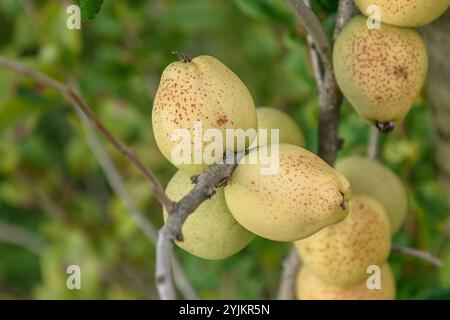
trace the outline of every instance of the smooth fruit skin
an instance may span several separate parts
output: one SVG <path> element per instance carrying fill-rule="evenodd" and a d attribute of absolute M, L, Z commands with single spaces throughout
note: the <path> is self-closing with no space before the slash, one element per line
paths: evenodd
<path fill-rule="evenodd" d="M 406 218 L 408 210 L 407 194 L 403 185 L 399 177 L 389 168 L 385 166 L 378 161 L 366 157 L 358 156 L 352 156 L 337 161 L 336 165 L 336 169 L 340 172 L 347 178 L 351 185 L 352 191 L 354 195 L 363 194 L 370 196 L 379 201 L 385 209 L 391 224 L 391 230 L 393 234 L 397 232 L 403 224 Z"/>
<path fill-rule="evenodd" d="M 204 259 L 215 260 L 223 259 L 233 255 L 240 251 L 252 241 L 254 235 L 239 225 L 233 217 L 228 209 L 224 198 L 223 189 L 218 189 L 212 197 L 204 202 L 192 213 L 188 217 L 183 225 L 182 232 L 185 240 L 175 243 L 181 248 L 189 252 L 193 255 Z M 179 170 L 171 179 L 166 189 L 167 196 L 174 201 L 178 201 L 190 191 L 194 186 L 191 182 L 189 174 Z M 164 210 L 164 219 L 167 220 L 167 212 Z"/>
<path fill-rule="evenodd" d="M 403 27 L 418 27 L 429 23 L 435 20 L 445 12 L 449 6 L 449 0 L 365 0 L 355 0 L 355 2 L 363 14 L 368 15 L 367 9 L 372 5 L 377 5 L 380 9 L 380 17 L 381 21 L 387 24 Z"/>
<path fill-rule="evenodd" d="M 392 122 L 399 123 L 403 121 L 421 90 L 425 80 L 428 67 L 428 58 L 424 42 L 418 33 L 413 30 L 382 24 L 381 29 L 369 30 L 366 24 L 366 18 L 358 15 L 347 24 L 337 39 L 333 52 L 333 63 L 337 82 L 344 95 L 363 119 L 375 124 Z"/>
<path fill-rule="evenodd" d="M 366 196 L 353 196 L 349 202 L 350 211 L 347 218 L 339 223 L 326 228 L 306 239 L 294 243 L 305 265 L 317 276 L 330 285 L 341 286 L 351 286 L 357 284 L 367 277 L 367 268 L 371 265 L 381 265 L 386 261 L 389 255 L 391 246 L 391 232 L 388 218 L 384 209 L 378 201 Z"/>
<path fill-rule="evenodd" d="M 386 263 L 381 266 L 381 289 L 369 289 L 367 286 L 367 280 L 365 279 L 359 283 L 349 287 L 342 287 L 330 285 L 320 279 L 307 267 L 302 267 L 297 278 L 296 293 L 299 300 L 395 300 L 396 288 L 395 279 L 388 263 Z M 368 273 L 367 277 L 371 276 Z"/>
<path fill-rule="evenodd" d="M 236 220 L 243 226 L 252 232 L 262 237 L 277 241 L 293 241 L 305 238 L 325 227 L 343 220 L 347 215 L 347 202 L 351 194 L 350 185 L 346 179 L 317 156 L 310 152 L 298 146 L 287 144 L 261 146 L 259 150 L 255 149 L 242 159 L 232 175 L 229 183 L 225 188 L 225 197 L 229 208 Z M 257 151 L 271 154 L 273 146 L 279 146 L 279 171 L 273 175 L 262 175 L 260 170 L 263 165 L 259 162 L 255 164 L 249 163 L 248 159 Z"/>
<path fill-rule="evenodd" d="M 225 129 L 257 129 L 256 109 L 252 97 L 244 83 L 228 68 L 218 60 L 210 56 L 199 56 L 188 62 L 175 62 L 169 65 L 164 71 L 153 103 L 152 118 L 153 130 L 156 142 L 163 155 L 178 168 L 193 174 L 199 173 L 208 167 L 207 163 L 194 164 L 193 152 L 191 152 L 192 164 L 175 164 L 171 157 L 172 148 L 180 141 L 172 142 L 172 134 L 175 129 L 188 129 L 191 134 L 191 141 L 193 141 L 194 121 L 201 121 L 203 133 L 208 129 L 215 128 L 220 130 L 224 139 L 224 151 L 225 149 Z M 211 141 L 206 141 L 203 145 L 202 152 L 206 144 Z"/>
<path fill-rule="evenodd" d="M 267 129 L 267 135 L 268 139 L 267 142 L 263 141 L 258 141 L 258 145 L 271 144 L 271 129 L 279 129 L 279 143 L 286 143 L 296 145 L 303 147 L 305 144 L 305 139 L 303 134 L 298 124 L 286 113 L 278 109 L 273 108 L 269 107 L 260 107 L 256 109 L 257 115 L 258 127 L 258 131 L 261 129 Z"/>

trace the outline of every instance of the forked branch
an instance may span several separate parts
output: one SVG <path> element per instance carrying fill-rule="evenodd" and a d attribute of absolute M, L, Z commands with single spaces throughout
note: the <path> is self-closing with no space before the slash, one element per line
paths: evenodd
<path fill-rule="evenodd" d="M 74 107 L 84 114 L 88 118 L 92 124 L 117 150 L 134 164 L 148 180 L 150 185 L 151 190 L 155 195 L 158 200 L 166 209 L 171 210 L 174 204 L 166 195 L 163 188 L 153 173 L 146 168 L 135 152 L 127 147 L 114 136 L 96 117 L 91 109 L 72 88 L 44 74 L 34 70 L 24 65 L 0 56 L 0 66 L 10 70 L 18 74 L 32 78 L 40 83 L 56 89 L 70 101 Z"/>
<path fill-rule="evenodd" d="M 44 74 L 34 70 L 24 65 L 0 56 L 0 66 L 21 75 L 26 76 L 44 85 L 51 87 L 55 89 L 68 99 L 82 117 L 92 125 L 123 155 L 133 163 L 149 181 L 151 191 L 154 193 L 158 201 L 165 207 L 168 212 L 174 212 L 176 205 L 167 196 L 163 188 L 157 179 L 151 171 L 147 169 L 136 153 L 127 147 L 112 134 L 97 118 L 92 110 L 74 90 L 70 87 Z M 90 143 L 97 157 L 98 157 L 110 183 L 119 196 L 123 201 L 133 218 L 151 241 L 156 242 L 156 231 L 136 208 L 125 191 L 115 168 L 109 160 L 105 153 L 100 150 L 98 143 L 91 134 L 90 139 Z M 174 260 L 172 261 L 176 274 L 176 279 L 182 287 L 181 289 L 189 299 L 197 297 L 191 288 L 190 288 L 178 262 Z M 169 264 L 168 272 L 170 273 L 171 269 Z M 184 203 L 183 208 L 187 207 Z M 172 250 L 169 254 L 172 255 Z"/>
<path fill-rule="evenodd" d="M 319 19 L 303 0 L 286 0 L 287 4 L 290 6 L 296 17 L 299 23 L 307 30 L 308 34 L 311 38 L 314 45 L 321 58 L 322 62 L 326 65 L 331 65 L 331 45 L 323 28 L 322 27 Z"/>
<path fill-rule="evenodd" d="M 244 156 L 245 152 L 241 152 L 236 154 L 228 154 L 229 159 L 225 159 L 224 164 L 219 164 L 210 168 L 200 175 L 195 178 L 195 186 L 189 193 L 176 204 L 172 212 L 169 211 L 168 218 L 166 222 L 159 232 L 156 261 L 156 281 L 159 294 L 162 299 L 175 299 L 176 297 L 172 282 L 170 263 L 170 259 L 172 255 L 174 240 L 182 240 L 182 234 L 181 229 L 184 222 L 191 213 L 195 211 L 200 204 L 208 199 L 215 194 L 217 188 L 224 187 L 240 159 Z"/>
<path fill-rule="evenodd" d="M 336 82 L 331 61 L 331 45 L 329 39 L 322 37 L 325 33 L 317 17 L 308 7 L 311 3 L 306 0 L 287 0 L 294 12 L 298 20 L 305 28 L 308 32 L 310 50 L 314 73 L 318 88 L 319 112 L 319 140 L 318 153 L 321 158 L 329 164 L 333 166 L 342 143 L 338 136 L 338 130 L 340 109 L 342 101 L 342 94 Z M 295 298 L 295 279 L 300 265 L 300 261 L 294 248 L 291 252 L 284 266 L 278 296 L 279 299 L 291 299 Z M 352 0 L 341 0 L 339 4 L 333 40 L 335 40 L 345 25 L 355 13 L 355 6 Z M 321 58 L 323 66 L 321 67 L 318 61 L 317 56 Z"/>

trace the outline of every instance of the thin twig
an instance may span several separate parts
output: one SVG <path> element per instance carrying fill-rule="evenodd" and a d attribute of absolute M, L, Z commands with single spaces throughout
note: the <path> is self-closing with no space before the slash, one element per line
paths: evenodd
<path fill-rule="evenodd" d="M 324 73 L 323 86 L 319 88 L 319 149 L 318 153 L 320 157 L 330 165 L 334 165 L 338 151 L 341 147 L 342 143 L 338 136 L 339 117 L 342 100 L 342 94 L 335 79 L 334 72 L 331 64 L 324 66 Z M 339 3 L 333 40 L 335 40 L 345 25 L 351 18 L 355 12 L 355 5 L 353 0 L 341 0 Z"/>
<path fill-rule="evenodd" d="M 155 196 L 158 200 L 167 210 L 171 211 L 174 205 L 174 204 L 166 195 L 163 188 L 152 172 L 147 169 L 135 152 L 127 147 L 115 137 L 107 128 L 102 125 L 90 108 L 72 88 L 44 74 L 34 70 L 24 65 L 0 56 L 0 66 L 1 66 L 14 72 L 31 78 L 41 83 L 51 87 L 57 90 L 72 103 L 74 107 L 82 112 L 90 121 L 95 128 L 125 157 L 129 159 L 141 172 L 146 177 L 150 184 L 150 187 Z"/>
<path fill-rule="evenodd" d="M 377 159 L 379 154 L 379 138 L 380 134 L 377 128 L 375 127 L 371 127 L 370 131 L 368 144 L 367 151 L 367 156 L 371 159 Z"/>
<path fill-rule="evenodd" d="M 297 7 L 293 7 L 297 17 L 309 33 L 311 43 L 309 43 L 315 77 L 317 82 L 319 99 L 319 156 L 330 165 L 334 165 L 336 159 L 337 153 L 341 146 L 342 142 L 338 137 L 338 130 L 340 109 L 342 101 L 342 94 L 336 82 L 330 56 L 331 49 L 328 49 L 327 53 L 321 52 L 323 48 L 322 37 L 317 35 L 325 32 L 316 30 L 322 29 L 321 24 L 317 25 L 318 18 L 313 19 L 307 18 L 310 14 L 314 15 L 310 9 L 308 9 L 309 2 L 304 3 L 303 0 L 293 1 L 287 0 L 291 5 L 295 3 Z M 296 250 L 293 248 L 290 253 L 289 258 L 285 264 L 281 278 L 279 293 L 279 297 L 286 299 L 294 299 L 295 278 L 299 268 L 300 260 L 297 256 Z M 344 26 L 356 12 L 353 0 L 340 0 L 334 33 L 334 41 Z M 319 61 L 314 61 L 314 55 L 319 55 L 322 60 L 324 69 L 322 72 Z"/>
<path fill-rule="evenodd" d="M 126 147 L 125 145 L 115 138 L 109 130 L 101 124 L 89 107 L 73 89 L 62 83 L 44 74 L 34 70 L 24 65 L 0 56 L 0 66 L 10 70 L 18 74 L 29 77 L 40 83 L 56 89 L 58 91 L 71 102 L 73 106 L 87 118 L 90 122 L 118 151 L 132 162 L 144 175 L 150 183 L 151 190 L 153 191 L 157 199 L 166 209 L 169 213 L 175 213 L 175 204 L 167 196 L 164 190 L 152 172 L 147 169 L 138 157 L 136 153 Z M 145 223 L 142 215 L 135 215 L 134 217 L 149 238 L 154 238 L 154 231 L 149 225 Z M 170 258 L 172 255 L 172 250 L 169 250 L 169 266 L 167 270 L 170 274 Z M 181 269 L 178 262 L 174 261 L 176 271 Z M 186 289 L 186 295 L 192 297 L 196 297 L 193 292 L 189 293 Z M 186 287 L 187 279 L 181 286 Z M 176 274 L 176 279 L 180 280 L 180 276 Z M 169 243 L 173 238 L 171 235 Z M 181 231 L 177 233 L 181 236 Z M 169 215 L 174 216 L 175 214 Z"/>
<path fill-rule="evenodd" d="M 151 242 L 155 243 L 157 238 L 157 229 L 147 220 L 142 212 L 138 208 L 134 200 L 124 186 L 122 179 L 117 170 L 114 164 L 101 143 L 98 139 L 90 124 L 90 123 L 84 114 L 77 110 L 77 114 L 80 119 L 85 132 L 86 140 L 91 150 L 96 157 L 103 171 L 108 182 L 115 193 L 119 198 L 129 214 Z"/>
<path fill-rule="evenodd" d="M 295 285 L 298 272 L 301 265 L 301 261 L 299 257 L 295 248 L 292 248 L 290 252 L 286 258 L 283 264 L 283 270 L 278 291 L 278 300 L 292 300 L 295 296 Z"/>
<path fill-rule="evenodd" d="M 175 254 L 173 254 L 172 259 L 172 265 L 174 280 L 176 286 L 187 300 L 198 300 L 199 298 L 196 292 L 189 281 L 179 261 L 176 259 Z"/>
<path fill-rule="evenodd" d="M 121 177 L 116 167 L 98 138 L 86 116 L 77 109 L 77 114 L 80 119 L 84 129 L 87 143 L 99 162 L 108 181 L 115 194 L 119 197 L 127 212 L 134 221 L 136 225 L 144 234 L 150 242 L 156 245 L 158 235 L 158 231 L 137 206 L 135 201 L 125 188 Z M 198 299 L 197 295 L 188 280 L 184 272 L 176 258 L 173 257 L 172 262 L 175 281 L 176 285 L 186 299 Z"/>
<path fill-rule="evenodd" d="M 408 255 L 422 259 L 427 261 L 439 268 L 443 267 L 443 261 L 429 252 L 413 248 L 401 246 L 396 244 L 392 244 L 392 250 L 396 252 L 402 253 Z"/>
<path fill-rule="evenodd" d="M 400 252 L 401 253 L 420 258 L 430 262 L 434 265 L 438 267 L 443 267 L 443 262 L 439 258 L 433 255 L 429 252 L 420 250 L 414 248 L 406 247 L 394 244 L 392 246 L 392 251 Z M 373 127 L 372 126 L 369 137 L 368 149 L 367 154 L 369 158 L 373 159 L 377 159 L 379 152 L 379 138 L 380 134 L 377 128 Z"/>
<path fill-rule="evenodd" d="M 318 89 L 319 88 L 323 86 L 323 73 L 322 68 L 320 63 L 320 59 L 314 44 L 312 41 L 312 39 L 308 34 L 307 39 L 307 40 L 309 48 L 311 63 L 315 80 L 317 84 Z"/>
<path fill-rule="evenodd" d="M 310 8 L 305 4 L 304 0 L 286 0 L 287 4 L 291 7 L 301 25 L 306 29 L 308 33 L 311 37 L 320 56 L 322 61 L 325 65 L 331 66 L 331 46 L 326 34 L 324 30 L 321 25 L 320 21 Z"/>
<path fill-rule="evenodd" d="M 154 175 L 142 162 L 135 151 L 131 150 L 114 137 L 108 129 L 102 125 L 88 106 L 84 103 L 76 92 L 72 89 L 68 87 L 68 95 L 76 106 L 82 111 L 91 122 L 92 124 L 112 145 L 135 165 L 147 179 L 150 183 L 151 189 L 157 199 L 167 210 L 171 211 L 175 204 L 168 198 L 162 186 Z"/>
<path fill-rule="evenodd" d="M 323 85 L 319 90 L 319 138 L 318 155 L 326 162 L 331 165 L 333 165 L 336 159 L 337 153 L 343 143 L 337 134 L 338 132 L 340 108 L 342 101 L 342 95 L 335 81 L 333 70 L 329 67 L 325 67 Z"/>
<path fill-rule="evenodd" d="M 336 17 L 336 23 L 334 31 L 333 40 L 334 41 L 335 41 L 341 32 L 342 30 L 349 21 L 354 16 L 358 13 L 358 9 L 355 4 L 353 0 L 340 0 L 338 10 Z"/>
<path fill-rule="evenodd" d="M 240 152 L 236 154 L 229 154 L 229 158 L 225 160 L 224 164 L 219 164 L 210 168 L 195 179 L 196 184 L 190 192 L 177 203 L 173 212 L 169 212 L 167 221 L 160 230 L 157 246 L 156 265 L 156 280 L 157 286 L 161 299 L 176 299 L 176 294 L 172 282 L 172 278 L 170 264 L 173 248 L 173 240 L 181 241 L 183 239 L 181 229 L 184 222 L 191 213 L 195 211 L 200 204 L 208 199 L 215 194 L 217 188 L 224 186 L 240 159 L 244 156 L 245 152 Z"/>
<path fill-rule="evenodd" d="M 438 267 L 443 267 L 443 262 L 437 257 L 436 257 L 429 252 L 420 250 L 414 248 L 406 247 L 394 244 L 392 246 L 392 251 L 400 252 L 401 253 L 420 258 L 430 262 L 434 265 Z M 372 127 L 370 132 L 367 153 L 368 157 L 372 159 L 377 159 L 379 152 L 379 139 L 380 133 L 376 127 Z"/>
<path fill-rule="evenodd" d="M 307 39 L 309 50 L 311 61 L 312 68 L 315 80 L 318 88 L 321 88 L 323 85 L 323 73 L 319 55 L 315 46 L 312 36 L 308 33 L 307 38 Z M 309 0 L 305 0 L 305 4 L 310 8 L 311 8 L 311 1 Z"/>
<path fill-rule="evenodd" d="M 38 235 L 22 227 L 21 227 L 3 222 L 0 222 L 0 241 L 19 246 L 24 248 L 38 255 L 42 254 L 46 247 L 46 241 Z"/>

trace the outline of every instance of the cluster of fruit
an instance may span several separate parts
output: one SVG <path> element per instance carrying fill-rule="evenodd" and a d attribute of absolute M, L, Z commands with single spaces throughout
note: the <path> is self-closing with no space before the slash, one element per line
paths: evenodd
<path fill-rule="evenodd" d="M 353 196 L 349 202 L 350 211 L 348 216 L 344 221 L 327 227 L 308 238 L 295 242 L 295 246 L 304 263 L 297 279 L 297 298 L 302 299 L 394 299 L 396 287 L 394 277 L 387 261 L 391 245 L 391 235 L 398 231 L 405 219 L 407 211 L 407 196 L 400 180 L 392 171 L 375 160 L 362 157 L 351 157 L 337 162 L 336 167 L 350 182 Z M 414 1 L 402 0 L 354 0 L 362 13 L 367 14 L 379 9 L 380 28 L 369 28 L 368 19 L 362 16 L 355 17 L 346 25 L 336 41 L 333 51 L 333 63 L 336 79 L 342 92 L 362 118 L 376 125 L 380 131 L 385 132 L 392 130 L 395 124 L 401 123 L 411 108 L 424 83 L 428 65 L 427 54 L 424 42 L 418 33 L 410 28 L 420 26 L 432 21 L 441 15 L 450 5 L 449 0 L 418 0 Z M 370 288 L 367 279 L 372 266 L 379 266 L 381 279 L 379 290 Z"/>
<path fill-rule="evenodd" d="M 337 224 L 327 227 L 306 239 L 295 242 L 296 248 L 304 264 L 297 280 L 297 297 L 303 299 L 395 299 L 395 281 L 387 261 L 391 246 L 391 235 L 398 231 L 405 219 L 407 212 L 407 195 L 399 178 L 396 174 L 376 160 L 358 156 L 353 156 L 337 161 L 336 168 L 350 181 L 353 196 L 349 202 L 349 215 L 345 220 Z M 372 272 L 371 266 L 379 266 L 380 287 L 375 289 L 367 284 L 368 274 Z"/>
<path fill-rule="evenodd" d="M 345 96 L 363 119 L 375 124 L 381 132 L 390 132 L 396 124 L 401 123 L 411 108 L 423 85 L 427 74 L 428 62 L 426 47 L 420 35 L 412 28 L 424 25 L 434 20 L 444 13 L 450 4 L 450 0 L 354 0 L 363 14 L 375 13 L 372 18 L 381 20 L 378 27 L 369 28 L 371 20 L 361 16 L 354 17 L 345 27 L 336 41 L 333 52 L 333 63 L 337 82 Z"/>
<path fill-rule="evenodd" d="M 173 150 L 179 142 L 173 139 L 173 132 L 179 129 L 186 129 L 190 138 L 195 139 L 194 122 L 200 122 L 202 131 L 213 129 L 224 136 L 227 129 L 252 130 L 256 132 L 243 147 L 233 144 L 235 152 L 248 148 L 261 129 L 279 129 L 279 141 L 260 142 L 242 158 L 233 173 L 227 186 L 218 190 L 210 199 L 202 203 L 187 219 L 182 228 L 184 239 L 178 246 L 196 256 L 206 259 L 222 259 L 237 253 L 250 243 L 255 235 L 275 241 L 294 242 L 304 264 L 298 278 L 298 297 L 304 299 L 391 299 L 395 297 L 395 282 L 387 260 L 391 246 L 391 235 L 399 229 L 406 217 L 407 203 L 405 191 L 399 178 L 391 171 L 375 160 L 359 157 L 352 157 L 339 161 L 335 170 L 317 156 L 303 148 L 304 138 L 300 128 L 287 114 L 272 108 L 255 108 L 252 97 L 244 83 L 229 69 L 215 58 L 208 56 L 200 56 L 191 60 L 181 54 L 181 61 L 173 63 L 164 70 L 154 101 L 152 116 L 153 129 L 156 142 L 163 155 L 179 169 L 167 186 L 166 193 L 173 201 L 178 201 L 192 190 L 191 175 L 204 171 L 210 165 L 196 162 L 192 153 L 187 156 L 192 162 L 180 163 L 173 159 Z M 392 122 L 399 122 L 404 118 L 423 84 L 427 68 L 427 55 L 422 40 L 415 31 L 385 24 L 378 30 L 367 30 L 365 17 L 355 17 L 345 28 L 336 42 L 333 59 L 338 83 L 348 99 L 364 118 L 374 122 L 383 130 Z M 410 6 L 408 1 L 373 1 L 382 8 L 381 16 L 389 23 L 406 22 L 415 25 L 428 22 L 448 7 L 448 0 L 442 1 L 412 1 L 418 5 Z M 262 162 L 252 164 L 248 159 L 257 153 L 272 154 L 278 152 L 278 171 L 268 176 L 261 174 Z M 366 283 L 367 271 L 370 266 L 378 266 L 381 271 L 381 289 L 369 289 Z M 192 141 L 192 147 L 205 151 L 209 145 L 203 139 L 200 145 Z M 363 11 L 371 1 L 356 1 Z M 393 19 L 398 15 L 405 15 L 404 19 Z M 402 7 L 395 7 L 394 3 L 404 3 Z M 433 5 L 441 2 L 445 2 L 445 6 Z M 395 9 L 396 15 L 389 14 Z"/>
<path fill-rule="evenodd" d="M 184 240 L 177 243 L 180 247 L 201 258 L 218 259 L 229 257 L 244 248 L 256 235 L 276 241 L 294 241 L 303 239 L 328 226 L 342 220 L 347 216 L 350 193 L 350 184 L 343 176 L 317 156 L 301 147 L 304 143 L 304 138 L 299 126 L 286 114 L 274 108 L 256 108 L 248 89 L 234 73 L 216 59 L 209 56 L 201 56 L 191 60 L 183 59 L 168 66 L 164 72 L 154 102 L 152 120 L 155 139 L 161 151 L 179 170 L 170 181 L 166 190 L 168 196 L 175 201 L 179 200 L 193 188 L 190 176 L 205 169 L 207 164 L 177 163 L 171 158 L 172 150 L 176 143 L 172 138 L 172 132 L 177 129 L 187 129 L 194 138 L 193 121 L 201 121 L 203 131 L 213 128 L 224 133 L 226 129 L 274 129 L 279 130 L 279 141 L 258 141 L 258 146 L 252 149 L 240 161 L 225 188 L 219 190 L 208 200 L 203 203 L 187 219 L 182 229 Z M 247 160 L 257 153 L 272 154 L 275 146 L 278 154 L 276 174 L 265 175 L 261 174 L 262 161 L 252 164 Z M 204 143 L 202 150 L 207 148 Z"/>
<path fill-rule="evenodd" d="M 383 203 L 388 209 L 395 230 L 400 226 L 406 212 L 406 200 L 401 184 L 394 175 L 375 161 L 357 158 L 351 158 L 338 163 L 341 174 L 312 153 L 302 148 L 305 138 L 295 121 L 286 114 L 276 109 L 267 107 L 255 108 L 251 99 L 243 114 L 240 106 L 250 96 L 246 87 L 231 71 L 214 58 L 204 56 L 188 61 L 174 63 L 165 70 L 155 99 L 153 113 L 153 124 L 156 140 L 162 151 L 170 159 L 170 130 L 177 128 L 186 128 L 192 131 L 192 120 L 206 120 L 203 124 L 204 128 L 213 127 L 221 131 L 234 125 L 238 128 L 254 121 L 254 129 L 279 129 L 279 143 L 258 141 L 258 148 L 250 150 L 235 170 L 228 185 L 224 189 L 220 189 L 189 216 L 182 229 L 185 240 L 176 244 L 192 254 L 205 259 L 222 259 L 237 253 L 250 243 L 255 235 L 277 241 L 298 241 L 297 246 L 302 248 L 302 243 L 316 243 L 328 246 L 330 252 L 322 256 L 335 261 L 324 265 L 330 269 L 322 272 L 330 278 L 339 277 L 334 270 L 352 269 L 356 275 L 350 274 L 352 279 L 364 277 L 368 264 L 384 263 L 390 251 L 390 227 L 381 204 L 364 195 L 350 201 L 350 182 L 361 194 L 369 194 Z M 177 201 L 186 195 L 193 187 L 190 176 L 203 170 L 204 164 L 178 164 L 180 170 L 176 173 L 167 186 L 166 192 L 172 200 Z M 279 158 L 279 169 L 275 175 L 261 175 L 261 163 L 251 164 L 245 160 L 261 149 L 270 154 L 274 146 L 278 146 Z M 347 249 L 348 257 L 337 261 L 331 254 L 343 254 L 341 246 Z M 349 265 L 352 259 L 361 256 L 362 260 L 354 268 Z M 211 101 L 219 102 L 221 106 L 209 108 Z M 377 180 L 369 179 L 365 172 L 372 172 Z M 314 259 L 301 252 L 305 262 Z M 231 102 L 222 97 L 236 96 Z M 320 260 L 321 248 L 314 256 Z M 341 241 L 333 240 L 333 235 L 340 237 Z M 182 105 L 180 99 L 190 101 Z M 311 270 L 317 270 L 311 262 Z M 228 121 L 217 121 L 225 117 Z M 357 247 L 351 247 L 356 240 Z M 304 286 L 311 281 L 304 280 Z M 368 253 L 373 250 L 373 257 Z"/>

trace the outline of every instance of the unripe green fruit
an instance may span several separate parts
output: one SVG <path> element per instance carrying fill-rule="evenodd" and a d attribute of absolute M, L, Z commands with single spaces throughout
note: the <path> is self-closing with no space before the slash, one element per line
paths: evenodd
<path fill-rule="evenodd" d="M 225 188 L 225 198 L 231 213 L 240 224 L 255 234 L 268 239 L 279 241 L 293 241 L 305 238 L 325 227 L 343 220 L 347 215 L 347 202 L 351 194 L 349 182 L 339 173 L 314 154 L 298 146 L 286 144 L 263 146 L 253 150 L 243 158 L 232 175 L 229 183 Z M 248 162 L 250 158 L 255 156 L 259 152 L 263 154 L 272 154 L 274 147 L 279 147 L 279 169 L 274 175 L 262 175 L 261 170 L 263 166 L 259 160 L 257 164 Z"/>
<path fill-rule="evenodd" d="M 347 218 L 339 223 L 326 228 L 306 239 L 294 243 L 304 263 L 312 272 L 326 283 L 337 286 L 351 286 L 357 284 L 367 277 L 367 268 L 371 265 L 381 265 L 386 261 L 389 255 L 391 246 L 391 232 L 388 218 L 384 209 L 378 201 L 366 196 L 353 196 L 349 203 L 350 210 Z"/>
<path fill-rule="evenodd" d="M 235 254 L 247 246 L 254 237 L 254 235 L 238 224 L 231 214 L 227 207 L 224 197 L 223 188 L 219 188 L 212 197 L 204 202 L 192 213 L 188 217 L 182 227 L 182 232 L 184 237 L 184 241 L 177 241 L 176 244 L 181 248 L 200 258 L 214 260 L 223 259 Z M 195 187 L 191 182 L 189 174 L 179 170 L 171 179 L 166 189 L 167 196 L 174 201 L 178 201 Z M 167 220 L 167 212 L 164 210 L 164 219 Z"/>
<path fill-rule="evenodd" d="M 449 6 L 449 0 L 365 0 L 355 0 L 355 2 L 364 15 L 368 15 L 367 9 L 372 5 L 377 5 L 380 9 L 380 18 L 383 23 L 385 23 L 402 27 L 418 27 L 429 23 L 436 19 L 444 13 Z"/>
<path fill-rule="evenodd" d="M 303 133 L 298 125 L 289 115 L 282 111 L 274 108 L 266 107 L 260 107 L 255 110 L 257 110 L 258 130 L 263 129 L 267 129 L 267 143 L 264 141 L 258 141 L 258 145 L 271 144 L 271 129 L 279 129 L 279 143 L 286 143 L 296 145 L 303 147 L 305 145 L 305 141 Z"/>
<path fill-rule="evenodd" d="M 153 103 L 152 118 L 153 130 L 156 142 L 163 155 L 178 168 L 190 173 L 196 174 L 209 167 L 205 162 L 194 164 L 194 152 L 192 151 L 190 156 L 192 161 L 188 164 L 176 164 L 171 154 L 173 149 L 181 141 L 172 141 L 172 135 L 176 129 L 189 129 L 192 144 L 194 140 L 194 121 L 201 121 L 203 133 L 208 129 L 219 129 L 224 138 L 226 129 L 257 129 L 256 111 L 253 100 L 247 88 L 235 74 L 218 60 L 209 56 L 199 56 L 190 61 L 173 62 L 164 71 Z M 205 148 L 211 141 L 205 141 L 201 147 L 203 152 Z M 225 139 L 223 145 L 225 150 L 226 144 Z M 255 139 L 254 134 L 250 140 Z"/>
<path fill-rule="evenodd" d="M 377 125 L 381 132 L 392 130 L 394 125 L 403 121 L 421 90 L 425 80 L 428 66 L 428 60 L 425 45 L 419 34 L 413 30 L 382 24 L 381 29 L 369 30 L 366 24 L 366 18 L 358 15 L 347 24 L 337 39 L 333 52 L 333 61 L 337 83 L 345 96 L 362 118 Z"/>
<path fill-rule="evenodd" d="M 408 211 L 407 202 L 407 195 L 403 185 L 399 177 L 390 169 L 379 162 L 379 161 L 360 156 L 353 156 L 338 161 L 335 168 L 347 178 L 351 185 L 352 191 L 354 195 L 363 194 L 370 196 L 379 201 L 385 209 L 391 225 L 391 230 L 393 234 L 397 232 L 404 222 Z"/>
<path fill-rule="evenodd" d="M 388 263 L 386 263 L 381 266 L 381 288 L 377 289 L 369 289 L 367 285 L 367 280 L 365 279 L 359 283 L 349 287 L 342 287 L 330 285 L 323 281 L 318 277 L 307 267 L 302 267 L 297 278 L 297 287 L 296 285 L 297 298 L 301 300 L 391 300 L 395 299 L 396 286 L 394 277 L 391 269 Z M 367 278 L 371 275 L 367 274 Z"/>

